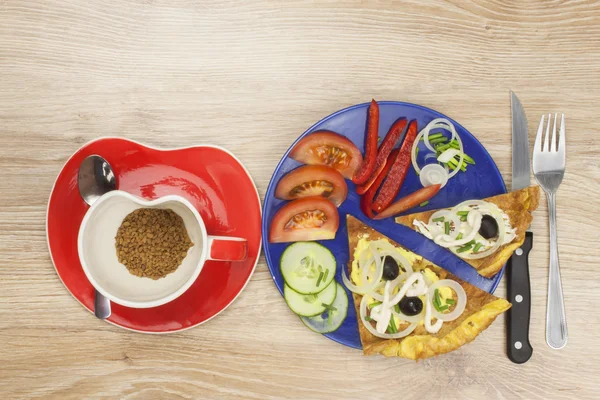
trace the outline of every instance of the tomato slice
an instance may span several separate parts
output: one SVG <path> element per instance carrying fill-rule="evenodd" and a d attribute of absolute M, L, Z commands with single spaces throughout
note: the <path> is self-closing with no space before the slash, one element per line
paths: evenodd
<path fill-rule="evenodd" d="M 341 205 L 347 196 L 348 190 L 346 182 L 340 172 L 330 167 L 319 165 L 308 165 L 297 168 L 285 175 L 279 182 L 275 191 L 275 197 L 285 200 L 292 200 L 306 197 L 319 196 L 327 198 L 337 206 Z"/>
<path fill-rule="evenodd" d="M 339 216 L 336 206 L 330 201 L 323 197 L 306 197 L 289 202 L 276 212 L 272 219 L 270 228 L 269 241 L 273 243 L 304 241 L 326 240 L 334 238 L 339 225 Z"/>
<path fill-rule="evenodd" d="M 336 133 L 329 131 L 318 131 L 308 135 L 299 141 L 294 147 L 290 153 L 290 157 L 302 163 L 312 165 L 322 165 L 329 166 L 337 170 L 346 178 L 351 179 L 363 162 L 362 155 L 354 143 L 345 137 Z"/>

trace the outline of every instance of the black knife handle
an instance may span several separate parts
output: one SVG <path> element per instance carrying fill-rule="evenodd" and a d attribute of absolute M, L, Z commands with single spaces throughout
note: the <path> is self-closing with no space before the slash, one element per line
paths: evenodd
<path fill-rule="evenodd" d="M 507 321 L 508 332 L 507 353 L 509 359 L 515 363 L 523 363 L 530 359 L 533 350 L 529 341 L 529 331 L 531 304 L 531 298 L 528 256 L 532 246 L 533 236 L 531 232 L 526 232 L 524 243 L 514 252 L 507 265 L 507 275 L 508 283 L 507 290 L 508 300 L 512 303 L 512 307 L 508 310 Z"/>

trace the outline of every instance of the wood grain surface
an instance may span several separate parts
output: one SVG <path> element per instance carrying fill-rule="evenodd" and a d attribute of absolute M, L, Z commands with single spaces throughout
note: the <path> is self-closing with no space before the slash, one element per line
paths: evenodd
<path fill-rule="evenodd" d="M 600 175 L 598 104 L 600 100 L 600 1 L 487 0 L 329 1 L 57 0 L 0 0 L 0 398 L 246 399 L 387 399 L 466 398 L 595 399 L 600 388 L 599 303 L 600 294 L 598 258 Z M 85 142 L 100 136 L 125 136 L 160 148 L 210 143 L 227 147 L 247 165 L 262 197 L 278 160 L 295 138 L 316 121 L 341 108 L 372 99 L 409 101 L 434 108 L 458 120 L 485 145 L 510 183 L 510 121 L 509 88 L 518 93 L 529 119 L 531 141 L 542 113 L 563 111 L 567 122 L 567 171 L 558 195 L 558 234 L 570 343 L 559 352 L 546 346 L 544 335 L 549 250 L 546 203 L 534 215 L 535 242 L 530 261 L 533 303 L 530 337 L 535 352 L 525 365 L 513 365 L 505 355 L 505 318 L 500 318 L 472 344 L 451 354 L 417 363 L 407 360 L 365 356 L 307 330 L 289 310 L 275 288 L 263 258 L 246 290 L 224 314 L 202 326 L 166 337 L 130 333 L 96 319 L 72 298 L 56 275 L 47 250 L 45 230 L 46 203 L 55 178 L 68 157 Z M 504 281 L 497 293 L 505 295 Z"/>

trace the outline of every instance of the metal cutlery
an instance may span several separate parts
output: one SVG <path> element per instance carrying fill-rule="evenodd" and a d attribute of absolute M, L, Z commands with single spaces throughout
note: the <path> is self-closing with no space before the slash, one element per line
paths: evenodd
<path fill-rule="evenodd" d="M 533 235 L 531 231 L 527 231 L 522 245 L 514 252 L 507 265 L 507 292 L 508 298 L 512 305 L 507 314 L 507 354 L 510 360 L 516 363 L 523 363 L 530 359 L 533 350 L 529 341 L 529 332 L 531 301 L 528 255 L 532 247 L 533 241 Z M 512 191 L 530 186 L 530 169 L 529 142 L 527 120 L 522 106 L 516 95 L 511 90 L 512 146 Z"/>
<path fill-rule="evenodd" d="M 549 114 L 544 136 L 545 116 L 542 116 L 536 137 L 533 154 L 533 170 L 535 178 L 546 194 L 548 205 L 550 236 L 550 256 L 547 311 L 546 320 L 546 341 L 549 346 L 555 349 L 562 349 L 567 343 L 568 337 L 563 295 L 560 273 L 556 226 L 556 192 L 564 176 L 566 153 L 564 113 L 560 122 L 559 135 L 557 139 L 557 124 L 558 114 L 555 113 L 552 134 L 550 138 L 551 113 Z"/>
<path fill-rule="evenodd" d="M 90 155 L 81 163 L 78 175 L 78 185 L 81 197 L 90 206 L 105 193 L 116 189 L 116 179 L 113 171 L 109 163 L 103 158 L 97 155 Z M 95 289 L 94 313 L 96 317 L 100 319 L 105 319 L 111 316 L 111 307 L 110 300 Z"/>

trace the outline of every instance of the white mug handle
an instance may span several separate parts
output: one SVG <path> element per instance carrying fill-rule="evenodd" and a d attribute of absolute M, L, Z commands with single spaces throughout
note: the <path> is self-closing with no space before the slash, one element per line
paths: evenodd
<path fill-rule="evenodd" d="M 226 261 L 241 261 L 247 258 L 247 242 L 244 238 L 221 236 L 214 236 L 208 235 L 208 255 L 207 260 Z"/>

